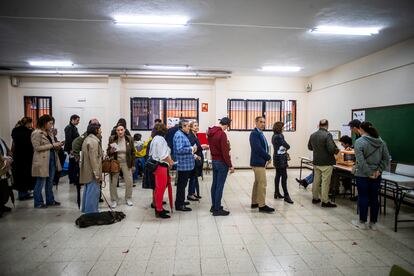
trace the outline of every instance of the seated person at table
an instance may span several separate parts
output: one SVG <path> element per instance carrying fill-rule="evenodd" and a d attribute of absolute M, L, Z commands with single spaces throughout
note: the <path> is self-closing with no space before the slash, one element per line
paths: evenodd
<path fill-rule="evenodd" d="M 304 187 L 306 189 L 308 185 L 312 184 L 313 182 L 314 175 L 313 172 L 306 177 L 302 179 L 295 178 L 295 179 L 299 184 L 299 185 Z"/>

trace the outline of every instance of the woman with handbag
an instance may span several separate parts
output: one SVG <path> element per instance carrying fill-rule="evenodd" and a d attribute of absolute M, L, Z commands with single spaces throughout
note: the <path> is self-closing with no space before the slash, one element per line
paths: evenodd
<path fill-rule="evenodd" d="M 82 145 L 82 151 L 80 173 L 80 183 L 84 184 L 84 190 L 81 211 L 84 213 L 94 213 L 98 212 L 100 193 L 100 185 L 102 178 L 102 161 L 103 153 L 100 140 L 98 137 L 101 133 L 101 128 L 100 124 L 89 124 L 87 128 L 87 135 Z"/>
<path fill-rule="evenodd" d="M 381 174 L 387 167 L 389 159 L 389 152 L 385 143 L 379 136 L 378 131 L 368 122 L 362 122 L 359 130 L 361 137 L 355 141 L 355 148 L 354 146 L 356 160 L 355 169 L 355 175 L 358 193 L 359 220 L 353 220 L 352 224 L 358 228 L 366 230 L 367 228 L 368 207 L 370 207 L 370 221 L 368 227 L 372 230 L 376 230 L 376 223 L 378 218 L 379 204 L 379 199 L 378 201 L 381 178 Z"/>
<path fill-rule="evenodd" d="M 53 193 L 53 180 L 56 171 L 61 171 L 61 167 L 57 151 L 62 147 L 63 143 L 61 142 L 53 142 L 53 138 L 50 133 L 54 120 L 51 116 L 46 114 L 40 117 L 37 122 L 37 128 L 31 135 L 31 139 L 34 151 L 32 166 L 32 176 L 36 178 L 36 183 L 34 189 L 34 208 L 45 208 L 48 206 L 57 206 L 61 204 L 55 200 Z M 42 193 L 43 186 L 45 186 L 46 204 L 44 203 Z"/>
<path fill-rule="evenodd" d="M 273 160 L 274 166 L 276 170 L 275 183 L 275 188 L 274 199 L 283 198 L 285 202 L 292 204 L 294 203 L 290 197 L 288 192 L 287 185 L 287 173 L 288 161 L 290 160 L 289 155 L 286 151 L 290 149 L 290 145 L 286 142 L 282 133 L 283 131 L 284 123 L 279 121 L 274 123 L 273 128 L 274 133 L 272 137 L 272 142 L 274 149 Z M 280 178 L 282 182 L 282 188 L 284 193 L 282 197 L 279 188 Z"/>
<path fill-rule="evenodd" d="M 156 217 L 164 218 L 170 218 L 168 211 L 163 209 L 163 197 L 167 186 L 170 185 L 171 187 L 171 178 L 169 174 L 169 169 L 173 167 L 174 162 L 171 157 L 171 149 L 169 148 L 165 138 L 167 131 L 165 124 L 160 123 L 155 125 L 154 130 L 154 137 L 151 142 L 149 150 L 149 158 L 148 162 L 155 161 L 158 163 L 153 173 L 155 181 L 155 187 L 153 196 L 155 204 L 155 213 Z"/>
<path fill-rule="evenodd" d="M 204 161 L 203 152 L 200 142 L 197 136 L 197 132 L 199 131 L 199 126 L 197 121 L 191 121 L 190 124 L 190 131 L 188 135 L 189 140 L 191 145 L 197 144 L 197 149 L 194 154 L 195 162 L 195 166 L 192 174 L 190 178 L 189 183 L 188 194 L 187 199 L 191 201 L 198 201 L 201 199 L 198 178 L 202 176 L 203 162 Z"/>
<path fill-rule="evenodd" d="M 125 134 L 126 129 L 123 124 L 118 124 L 116 127 L 116 134 L 111 136 L 109 139 L 107 153 L 110 158 L 119 162 L 119 166 L 121 171 L 122 171 L 126 186 L 125 195 L 126 204 L 129 206 L 133 206 L 132 199 L 132 184 L 133 186 L 132 173 L 134 168 L 135 162 L 134 145 L 133 138 L 130 136 Z M 119 171 L 117 172 L 112 170 L 110 177 L 110 195 L 112 203 L 112 208 L 116 208 L 118 201 L 117 185 L 119 176 Z"/>

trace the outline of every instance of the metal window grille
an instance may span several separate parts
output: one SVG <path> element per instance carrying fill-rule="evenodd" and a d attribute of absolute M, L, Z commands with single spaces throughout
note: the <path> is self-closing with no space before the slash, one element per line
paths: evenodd
<path fill-rule="evenodd" d="M 30 117 L 31 117 L 33 121 L 33 125 L 36 126 L 38 118 L 46 114 L 52 115 L 52 98 L 50 97 L 32 96 L 24 96 L 24 112 L 25 116 Z"/>
<path fill-rule="evenodd" d="M 231 130 L 252 130 L 255 126 L 255 118 L 259 116 L 265 117 L 266 123 L 265 130 L 271 131 L 275 122 L 280 121 L 284 122 L 286 131 L 296 131 L 296 101 L 268 100 L 252 100 L 230 99 L 228 101 L 228 115 L 232 121 L 231 126 Z"/>
<path fill-rule="evenodd" d="M 197 99 L 176 99 L 154 98 L 131 98 L 131 130 L 150 130 L 153 128 L 155 119 L 160 119 L 164 122 L 167 122 L 168 118 L 181 118 L 198 120 L 199 116 L 198 110 L 199 100 Z"/>

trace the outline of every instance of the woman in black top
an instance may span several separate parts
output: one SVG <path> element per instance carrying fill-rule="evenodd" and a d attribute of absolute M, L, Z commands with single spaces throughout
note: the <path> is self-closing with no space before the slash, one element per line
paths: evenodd
<path fill-rule="evenodd" d="M 31 140 L 31 135 L 33 131 L 32 124 L 32 118 L 28 117 L 23 117 L 12 131 L 11 135 L 13 140 L 12 150 L 13 154 L 13 161 L 12 170 L 14 182 L 13 188 L 18 191 L 18 196 L 19 200 L 25 200 L 33 198 L 33 197 L 29 191 L 33 190 L 35 185 L 35 180 L 32 176 L 31 169 L 32 171 L 33 148 Z"/>
<path fill-rule="evenodd" d="M 203 152 L 200 142 L 197 136 L 199 130 L 199 126 L 197 121 L 192 121 L 190 124 L 190 132 L 188 135 L 189 140 L 191 145 L 197 144 L 197 149 L 194 154 L 195 162 L 195 166 L 189 182 L 188 194 L 187 199 L 191 201 L 198 201 L 202 198 L 200 195 L 200 190 L 199 186 L 198 177 L 202 176 L 203 162 L 204 161 Z"/>
<path fill-rule="evenodd" d="M 287 185 L 287 177 L 288 157 L 287 150 L 290 149 L 290 145 L 286 142 L 282 133 L 284 124 L 283 122 L 276 122 L 273 126 L 273 131 L 274 133 L 272 137 L 272 142 L 274 149 L 273 159 L 274 165 L 276 169 L 275 184 L 275 192 L 274 197 L 275 199 L 282 198 L 288 203 L 293 204 L 293 202 L 290 197 L 288 192 Z M 280 194 L 279 189 L 280 177 L 282 180 L 282 187 L 284 194 L 283 196 Z"/>

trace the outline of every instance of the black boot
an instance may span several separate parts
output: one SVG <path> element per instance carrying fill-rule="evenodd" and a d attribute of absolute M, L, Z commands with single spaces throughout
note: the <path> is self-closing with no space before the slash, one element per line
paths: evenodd
<path fill-rule="evenodd" d="M 285 195 L 284 197 L 284 201 L 290 204 L 291 204 L 295 203 L 293 202 L 289 195 Z"/>
<path fill-rule="evenodd" d="M 155 211 L 155 216 L 159 218 L 166 219 L 171 217 L 167 214 L 166 210 L 162 210 L 164 211 Z"/>
<path fill-rule="evenodd" d="M 283 199 L 284 197 L 284 196 L 280 194 L 279 190 L 276 190 L 274 194 L 274 198 L 277 199 Z"/>

